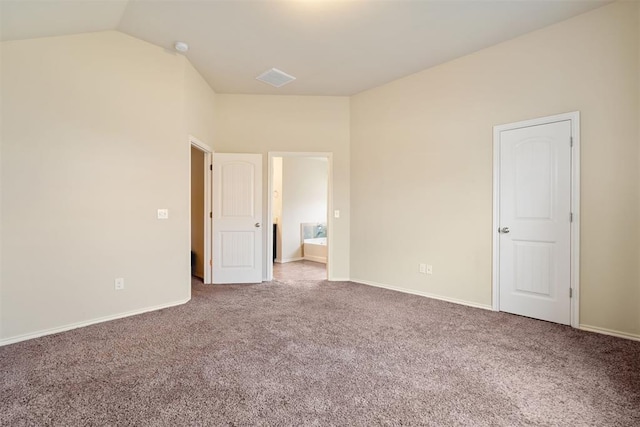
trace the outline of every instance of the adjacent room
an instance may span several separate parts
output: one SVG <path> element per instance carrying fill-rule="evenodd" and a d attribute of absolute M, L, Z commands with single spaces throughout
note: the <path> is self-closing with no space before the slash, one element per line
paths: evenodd
<path fill-rule="evenodd" d="M 204 152 L 192 146 L 190 151 L 191 161 L 190 169 L 191 173 L 191 204 L 190 208 L 191 216 L 191 276 L 204 282 L 205 263 L 209 263 L 205 259 L 205 244 L 204 237 L 205 233 L 204 229 L 205 223 L 205 191 L 204 187 L 205 179 L 205 156 Z"/>
<path fill-rule="evenodd" d="M 310 279 L 323 280 L 327 278 L 326 266 L 328 257 L 328 193 L 329 163 L 328 158 L 294 153 L 296 155 L 276 156 L 272 157 L 271 191 L 271 208 L 273 228 L 273 277 L 278 280 L 299 279 Z"/>
<path fill-rule="evenodd" d="M 253 0 L 0 0 L 0 425 L 488 425 L 640 426 L 640 1 Z"/>

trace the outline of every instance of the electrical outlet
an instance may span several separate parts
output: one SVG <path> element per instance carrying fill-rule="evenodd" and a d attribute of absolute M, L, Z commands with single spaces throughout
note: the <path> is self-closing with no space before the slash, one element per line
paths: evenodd
<path fill-rule="evenodd" d="M 169 217 L 169 213 L 168 209 L 158 209 L 157 212 L 157 218 L 160 219 L 168 219 Z"/>
<path fill-rule="evenodd" d="M 114 282 L 114 286 L 115 290 L 123 290 L 125 286 L 124 282 L 124 278 L 116 278 Z"/>
<path fill-rule="evenodd" d="M 432 265 L 427 265 L 426 268 L 426 274 L 430 274 L 429 275 L 433 274 L 433 269 Z"/>
<path fill-rule="evenodd" d="M 426 273 L 427 265 L 423 263 L 420 263 L 419 266 L 419 273 L 424 274 Z"/>

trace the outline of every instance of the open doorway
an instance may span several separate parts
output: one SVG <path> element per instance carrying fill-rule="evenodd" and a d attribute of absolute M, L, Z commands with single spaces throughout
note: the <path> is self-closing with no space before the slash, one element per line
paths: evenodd
<path fill-rule="evenodd" d="M 326 280 L 328 276 L 328 269 L 330 249 L 330 169 L 331 153 L 269 153 L 269 185 L 270 189 L 268 213 L 272 224 L 268 231 L 268 252 L 272 253 L 268 260 L 268 279 L 285 280 Z"/>
<path fill-rule="evenodd" d="M 207 145 L 190 136 L 190 230 L 191 252 L 191 274 L 193 279 L 207 284 L 212 283 L 212 196 L 211 190 L 212 168 L 212 151 Z"/>

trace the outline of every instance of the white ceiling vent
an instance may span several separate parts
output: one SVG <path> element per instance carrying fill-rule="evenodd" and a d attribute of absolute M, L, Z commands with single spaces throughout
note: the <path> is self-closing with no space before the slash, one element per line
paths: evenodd
<path fill-rule="evenodd" d="M 282 71 L 275 68 L 273 68 L 264 72 L 255 79 L 271 85 L 277 88 L 281 87 L 287 84 L 296 79 L 296 77 L 290 75 Z"/>

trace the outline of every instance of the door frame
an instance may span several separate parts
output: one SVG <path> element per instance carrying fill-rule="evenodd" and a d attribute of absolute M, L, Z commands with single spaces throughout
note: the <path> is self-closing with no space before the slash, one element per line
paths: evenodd
<path fill-rule="evenodd" d="M 572 295 L 570 305 L 570 311 L 571 327 L 579 328 L 579 302 L 580 294 L 579 289 L 580 253 L 580 111 L 566 113 L 511 123 L 493 126 L 493 230 L 492 261 L 493 265 L 492 274 L 492 309 L 500 312 L 499 297 L 500 284 L 499 280 L 500 264 L 499 266 L 500 252 L 498 228 L 500 224 L 499 210 L 500 206 L 500 134 L 504 131 L 533 126 L 553 123 L 570 120 L 571 126 L 572 149 L 571 154 L 571 205 L 572 221 L 570 225 L 570 284 Z"/>
<path fill-rule="evenodd" d="M 203 214 L 204 220 L 204 275 L 203 282 L 210 285 L 213 281 L 213 264 L 212 255 L 213 227 L 211 215 L 213 211 L 212 206 L 212 168 L 214 151 L 210 147 L 191 135 L 189 135 L 189 149 L 196 148 L 204 153 L 204 162 L 203 166 L 204 170 L 204 210 Z M 191 156 L 189 153 L 189 212 L 188 216 L 189 220 L 189 248 L 191 248 Z"/>
<path fill-rule="evenodd" d="M 265 281 L 273 281 L 273 217 L 272 213 L 273 195 L 273 157 L 322 157 L 327 159 L 328 174 L 327 191 L 327 262 L 326 266 L 327 280 L 332 280 L 333 276 L 332 264 L 333 244 L 333 215 L 331 214 L 333 210 L 333 152 L 268 152 L 267 207 L 267 214 L 266 229 L 267 237 L 266 241 L 267 247 L 265 252 L 266 274 Z"/>

